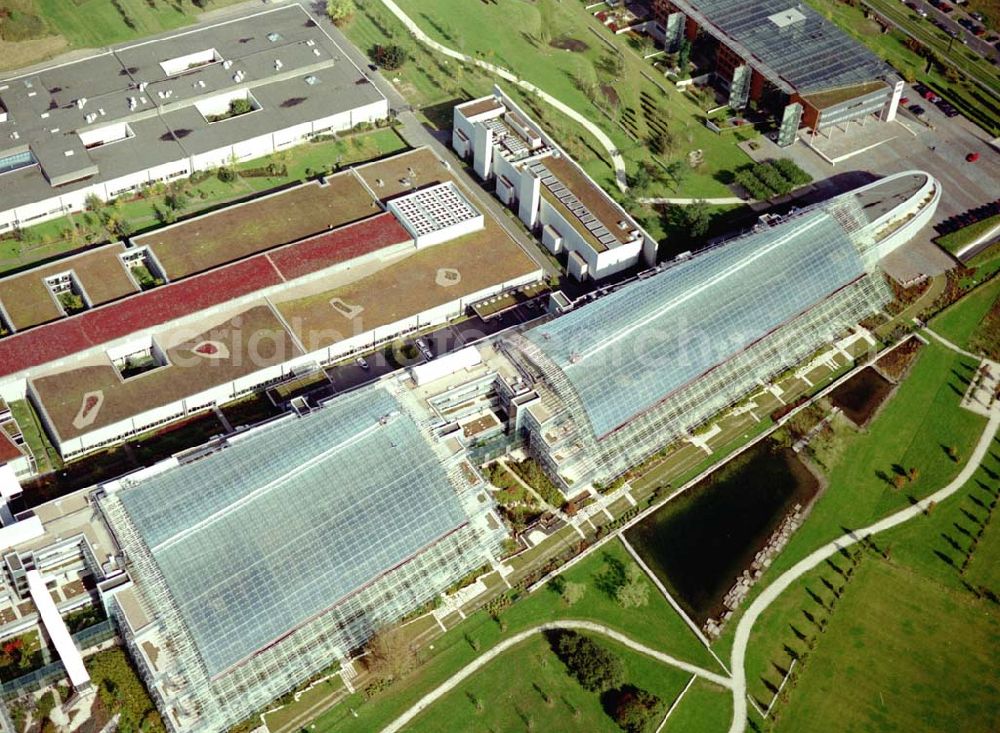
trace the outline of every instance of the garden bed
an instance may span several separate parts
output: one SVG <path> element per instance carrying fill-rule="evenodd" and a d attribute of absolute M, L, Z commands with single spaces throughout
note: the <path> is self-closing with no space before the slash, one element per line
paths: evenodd
<path fill-rule="evenodd" d="M 867 367 L 831 392 L 830 399 L 833 405 L 841 409 L 845 416 L 859 427 L 866 427 L 879 408 L 892 392 L 893 384 L 872 367 Z"/>

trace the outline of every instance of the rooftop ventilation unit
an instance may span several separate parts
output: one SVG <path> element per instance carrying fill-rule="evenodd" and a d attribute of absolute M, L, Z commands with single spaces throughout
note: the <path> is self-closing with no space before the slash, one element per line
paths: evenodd
<path fill-rule="evenodd" d="M 86 104 L 88 98 L 84 97 L 80 97 L 76 102 L 76 104 L 77 108 L 82 110 Z"/>
<path fill-rule="evenodd" d="M 283 62 L 279 59 L 275 59 L 274 66 L 275 70 L 280 71 L 283 66 Z"/>

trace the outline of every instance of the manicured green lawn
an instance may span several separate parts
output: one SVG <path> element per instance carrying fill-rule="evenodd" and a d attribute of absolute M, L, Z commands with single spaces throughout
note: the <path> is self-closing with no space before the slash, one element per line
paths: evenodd
<path fill-rule="evenodd" d="M 920 497 L 945 485 L 961 468 L 946 455 L 945 446 L 954 445 L 959 449 L 960 461 L 964 461 L 981 433 L 985 418 L 960 408 L 959 403 L 975 364 L 969 359 L 935 344 L 930 344 L 923 349 L 910 374 L 869 427 L 868 433 L 849 437 L 841 459 L 832 468 L 828 476 L 829 486 L 814 508 L 812 514 L 771 568 L 772 578 L 813 549 L 844 532 L 843 528 L 861 526 L 908 505 L 910 496 Z M 882 475 L 891 477 L 897 465 L 905 469 L 916 468 L 920 476 L 898 491 Z"/>
<path fill-rule="evenodd" d="M 825 650 L 838 643 L 819 631 L 819 624 L 853 623 L 859 619 L 857 605 L 845 603 L 846 599 L 867 594 L 872 603 L 881 603 L 884 595 L 897 592 L 890 586 L 866 581 L 870 565 L 881 565 L 902 578 L 918 578 L 913 584 L 923 589 L 920 598 L 906 600 L 919 605 L 923 596 L 951 598 L 957 603 L 980 604 L 973 589 L 981 585 L 998 590 L 996 567 L 1000 535 L 989 536 L 993 526 L 987 508 L 1000 489 L 995 483 L 1000 467 L 1000 439 L 997 446 L 964 489 L 927 514 L 875 538 L 876 551 L 863 552 L 855 547 L 849 553 L 860 561 L 860 567 L 840 553 L 801 578 L 775 600 L 757 622 L 751 635 L 746 667 L 749 692 L 763 708 L 769 704 L 795 656 L 801 656 L 799 672 L 814 665 L 830 664 L 809 651 L 817 645 Z M 846 656 L 833 664 L 842 666 L 856 663 L 845 655 L 864 653 L 852 637 L 846 648 L 837 651 Z M 790 697 L 794 706 L 798 706 L 797 690 L 811 678 L 805 678 L 787 688 L 783 701 L 776 704 L 779 712 Z M 924 635 L 915 634 L 909 642 L 919 654 L 925 654 Z M 984 522 L 988 529 L 975 548 L 972 538 Z M 972 562 L 963 574 L 964 557 L 972 550 Z M 891 729 L 903 721 L 893 714 Z M 947 619 L 929 619 L 928 622 L 944 623 Z M 979 608 L 989 614 L 991 606 Z M 868 612 L 862 609 L 860 619 Z M 831 670 L 823 675 L 837 674 Z"/>
<path fill-rule="evenodd" d="M 291 701 L 275 712 L 265 715 L 265 719 L 268 729 L 272 731 L 277 731 L 294 722 L 301 715 L 307 712 L 310 708 L 322 704 L 324 700 L 333 695 L 343 688 L 343 682 L 339 675 L 317 684 L 308 691 L 303 693 L 298 701 Z"/>
<path fill-rule="evenodd" d="M 979 287 L 957 304 L 932 319 L 929 324 L 932 329 L 960 347 L 967 348 L 972 338 L 987 312 L 1000 295 L 1000 277 L 994 277 L 991 281 Z"/>
<path fill-rule="evenodd" d="M 551 649 L 545 636 L 538 634 L 500 656 L 437 702 L 405 729 L 412 733 L 430 733 L 445 730 L 459 732 L 540 730 L 544 731 L 575 730 L 614 733 L 621 730 L 602 708 L 600 694 L 583 690 Z M 687 673 L 660 663 L 597 635 L 592 638 L 619 656 L 625 664 L 627 682 L 654 693 L 667 705 L 683 688 L 690 677 Z M 477 700 L 483 709 L 477 711 Z"/>
<path fill-rule="evenodd" d="M 650 117 L 661 116 L 673 138 L 673 148 L 658 158 L 662 164 L 672 159 L 685 161 L 690 150 L 703 149 L 705 162 L 694 172 L 688 166 L 680 183 L 666 184 L 637 195 L 708 197 L 733 195 L 716 176 L 750 161 L 738 147 L 736 136 L 717 136 L 703 125 L 701 111 L 637 54 L 623 38 L 613 36 L 579 4 L 544 0 L 534 3 L 513 2 L 460 4 L 453 0 L 401 0 L 400 7 L 431 37 L 450 47 L 509 70 L 545 90 L 602 126 L 624 156 L 631 174 L 640 162 L 653 160 L 647 140 Z M 374 9 L 368 1 L 346 31 L 362 50 L 389 39 L 406 47 L 415 58 L 399 72 L 401 91 L 410 95 L 417 105 L 437 104 L 443 99 L 468 98 L 483 93 L 482 72 L 456 71 L 457 61 L 414 47 L 415 43 L 383 8 Z M 605 154 L 585 132 L 581 138 L 565 117 L 532 99 L 531 114 L 542 113 L 545 127 L 605 188 L 614 188 Z M 569 40 L 580 50 L 568 51 L 550 44 Z M 528 104 L 511 83 L 503 86 Z M 443 123 L 451 122 L 449 114 L 435 117 Z M 517 29 L 507 33 L 495 33 L 498 27 Z M 474 75 L 474 83 L 467 84 L 466 73 Z M 431 93 L 423 87 L 433 81 Z M 661 80 L 654 84 L 646 75 Z M 638 139 L 628 136 L 626 126 Z M 420 73 L 434 78 L 421 80 Z"/>
<path fill-rule="evenodd" d="M 1000 620 L 990 602 L 928 582 L 924 577 L 889 562 L 874 560 L 862 564 L 844 595 L 791 692 L 788 707 L 781 710 L 775 730 L 793 732 L 806 730 L 867 731 L 993 731 L 1000 728 L 1000 679 L 997 675 L 996 651 L 1000 646 Z"/>
<path fill-rule="evenodd" d="M 732 698 L 731 693 L 701 679 L 697 679 L 671 715 L 663 729 L 663 733 L 722 733 L 728 729 L 732 714 Z"/>
<path fill-rule="evenodd" d="M 922 349 L 908 376 L 869 426 L 866 433 L 846 433 L 837 439 L 844 441 L 834 453 L 838 456 L 827 474 L 828 486 L 813 508 L 809 516 L 751 593 L 751 597 L 808 553 L 851 528 L 861 527 L 909 505 L 912 497 L 921 497 L 944 486 L 959 470 L 981 433 L 986 418 L 960 408 L 959 403 L 968 379 L 975 367 L 975 362 L 932 342 Z M 897 491 L 891 482 L 895 467 L 918 469 L 918 478 Z M 728 655 L 737 614 L 714 645 L 716 652 L 725 659 Z M 953 462 L 944 451 L 951 444 L 959 450 L 959 463 Z"/>
<path fill-rule="evenodd" d="M 965 247 L 1000 225 L 1000 214 L 969 225 L 936 239 L 936 243 L 954 256 Z"/>
<path fill-rule="evenodd" d="M 54 31 L 66 37 L 72 46 L 94 48 L 168 30 L 194 22 L 196 9 L 190 1 L 177 3 L 163 1 L 148 3 L 144 0 L 83 0 L 34 0 L 38 9 Z"/>
<path fill-rule="evenodd" d="M 623 546 L 616 541 L 606 545 L 564 573 L 565 581 L 588 584 L 583 598 L 571 607 L 566 606 L 559 595 L 548 586 L 517 602 L 500 616 L 507 625 L 504 633 L 494 620 L 483 611 L 477 612 L 434 641 L 431 647 L 422 650 L 424 662 L 415 672 L 368 702 L 360 693 L 350 697 L 316 719 L 316 731 L 322 733 L 326 731 L 366 733 L 381 728 L 401 714 L 418 699 L 444 681 L 483 652 L 510 635 L 545 622 L 561 618 L 593 621 L 605 624 L 650 647 L 661 650 L 714 671 L 720 671 L 718 665 L 682 620 L 650 583 L 649 602 L 645 607 L 624 609 L 615 602 L 602 583 L 615 561 L 623 563 L 631 561 Z M 473 642 L 479 646 L 479 652 L 473 649 Z"/>
<path fill-rule="evenodd" d="M 44 431 L 32 406 L 25 400 L 18 400 L 9 403 L 12 416 L 17 423 L 22 433 L 25 443 L 33 455 L 37 465 L 39 473 L 45 473 L 54 467 L 59 468 L 62 464 L 61 458 Z"/>

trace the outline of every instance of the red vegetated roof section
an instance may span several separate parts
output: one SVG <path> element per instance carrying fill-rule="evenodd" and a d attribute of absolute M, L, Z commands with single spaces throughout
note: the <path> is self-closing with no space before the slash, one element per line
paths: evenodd
<path fill-rule="evenodd" d="M 0 430 L 0 465 L 13 461 L 19 458 L 23 457 L 23 453 L 4 430 Z"/>
<path fill-rule="evenodd" d="M 266 256 L 260 255 L 203 274 L 195 276 L 88 311 L 74 317 L 54 322 L 0 339 L 0 376 L 15 373 L 166 322 L 283 282 L 282 277 Z"/>
<path fill-rule="evenodd" d="M 393 214 L 387 212 L 306 240 L 274 250 L 267 255 L 281 274 L 287 279 L 294 279 L 326 268 L 332 265 L 362 256 L 386 247 L 410 240 L 410 236 Z"/>

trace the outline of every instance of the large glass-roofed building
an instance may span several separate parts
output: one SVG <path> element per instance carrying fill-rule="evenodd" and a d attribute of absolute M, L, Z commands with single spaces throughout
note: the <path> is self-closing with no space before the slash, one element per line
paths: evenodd
<path fill-rule="evenodd" d="M 125 553 L 141 615 L 153 621 L 144 626 L 127 619 L 123 627 L 133 629 L 132 647 L 152 644 L 158 653 L 136 655 L 142 659 L 156 658 L 145 676 L 174 730 L 218 732 L 248 717 L 270 701 L 361 645 L 375 628 L 424 603 L 496 554 L 505 534 L 477 474 L 428 435 L 387 386 L 374 386 L 338 399 L 307 416 L 286 419 L 231 442 L 219 452 L 150 477 L 131 486 L 111 487 L 100 505 Z"/>
<path fill-rule="evenodd" d="M 881 307 L 891 296 L 877 268 L 877 249 L 865 215 L 852 195 L 805 211 L 774 227 L 724 243 L 511 339 L 514 356 L 536 380 L 543 404 L 530 413 L 531 446 L 553 474 L 567 485 L 585 480 L 605 480 L 618 474 L 738 400 L 777 373 L 800 360 Z"/>

